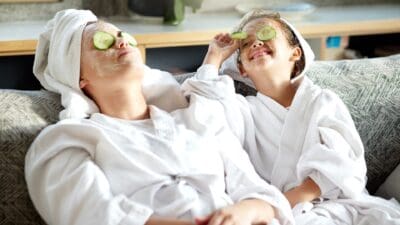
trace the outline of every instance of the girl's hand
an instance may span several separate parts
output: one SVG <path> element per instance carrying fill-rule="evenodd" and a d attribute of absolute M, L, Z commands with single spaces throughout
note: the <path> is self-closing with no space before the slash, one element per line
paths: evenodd
<path fill-rule="evenodd" d="M 244 200 L 235 204 L 221 209 L 209 215 L 204 218 L 197 218 L 195 221 L 197 225 L 218 225 L 239 224 L 243 225 L 260 224 L 267 224 L 275 217 L 274 209 L 271 205 L 266 202 L 262 200 L 256 199 L 247 199 L 249 200 Z"/>
<path fill-rule="evenodd" d="M 222 62 L 226 60 L 229 56 L 233 54 L 234 51 L 238 48 L 239 44 L 240 43 L 236 40 L 232 39 L 228 33 L 222 34 L 224 33 L 219 33 L 221 34 L 216 35 L 209 45 L 208 51 L 203 63 L 204 64 L 212 64 L 216 66 L 218 68 L 221 66 Z"/>
<path fill-rule="evenodd" d="M 292 208 L 297 204 L 303 202 L 310 202 L 315 199 L 321 196 L 321 191 L 319 187 L 312 179 L 308 177 L 305 180 L 302 184 L 292 189 L 285 192 L 284 194 L 285 196 L 288 200 Z"/>

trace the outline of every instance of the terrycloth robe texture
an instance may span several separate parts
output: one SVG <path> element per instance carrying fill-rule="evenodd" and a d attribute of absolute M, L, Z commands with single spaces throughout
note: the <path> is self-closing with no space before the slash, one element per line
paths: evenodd
<path fill-rule="evenodd" d="M 93 22 L 97 21 L 97 17 L 89 10 L 82 10 L 68 9 L 58 12 L 47 24 L 44 32 L 40 35 L 37 46 L 35 56 L 33 71 L 35 75 L 45 89 L 61 94 L 61 103 L 65 109 L 60 112 L 60 119 L 75 118 L 85 118 L 94 113 L 99 111 L 95 103 L 83 93 L 79 86 L 80 74 L 81 46 L 82 36 L 84 29 L 88 22 Z M 169 73 L 154 69 L 151 69 L 145 66 L 145 72 L 143 84 L 143 92 L 146 99 L 149 104 L 156 105 L 165 110 L 170 111 L 187 106 L 187 102 L 180 90 L 179 84 Z"/>
<path fill-rule="evenodd" d="M 383 224 L 400 224 L 400 206 L 395 200 L 389 201 L 368 195 L 365 189 L 366 179 L 366 168 L 363 145 L 350 114 L 344 104 L 337 95 L 328 90 L 324 90 L 313 84 L 311 80 L 304 76 L 304 71 L 291 82 L 298 87 L 293 102 L 289 108 L 284 107 L 269 97 L 259 93 L 255 96 L 244 97 L 235 93 L 232 79 L 228 76 L 218 76 L 218 69 L 211 65 L 203 65 L 193 78 L 187 80 L 182 86 L 189 93 L 193 92 L 206 97 L 218 100 L 225 109 L 226 119 L 232 130 L 241 141 L 258 173 L 268 182 L 285 192 L 301 184 L 305 178 L 309 177 L 313 179 L 320 188 L 322 193 L 321 198 L 311 203 L 300 203 L 293 208 L 296 224 L 360 224 L 364 225 Z M 314 56 L 309 46 L 297 31 L 295 31 L 306 58 L 306 64 L 311 63 Z M 251 81 L 246 83 L 252 85 Z"/>
<path fill-rule="evenodd" d="M 131 121 L 113 118 L 99 113 L 93 114 L 90 119 L 67 119 L 44 129 L 32 145 L 26 157 L 25 171 L 29 192 L 36 209 L 48 224 L 144 224 L 151 215 L 165 217 L 193 219 L 199 216 L 204 216 L 218 209 L 243 199 L 252 198 L 262 199 L 276 207 L 276 214 L 275 224 L 295 224 L 288 202 L 279 190 L 268 184 L 259 177 L 237 138 L 231 132 L 223 117 L 223 108 L 215 101 L 192 94 L 189 108 L 176 110 L 170 114 L 154 106 L 150 106 L 150 119 L 138 121 Z"/>

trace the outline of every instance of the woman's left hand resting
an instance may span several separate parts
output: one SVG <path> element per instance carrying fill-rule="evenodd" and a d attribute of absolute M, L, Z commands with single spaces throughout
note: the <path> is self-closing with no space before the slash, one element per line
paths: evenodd
<path fill-rule="evenodd" d="M 216 35 L 209 45 L 208 51 L 205 57 L 203 64 L 214 64 L 219 70 L 219 68 L 224 60 L 225 61 L 230 55 L 232 55 L 235 50 L 238 49 L 239 43 L 239 41 L 232 39 L 228 33 L 222 34 L 224 33 L 219 33 L 221 34 Z"/>
<path fill-rule="evenodd" d="M 274 218 L 275 214 L 274 209 L 271 205 L 266 202 L 262 200 L 256 199 L 247 199 L 239 202 L 233 205 L 220 209 L 209 215 L 204 218 L 195 218 L 196 225 L 225 225 L 238 224 L 242 225 L 261 224 L 267 224 Z"/>

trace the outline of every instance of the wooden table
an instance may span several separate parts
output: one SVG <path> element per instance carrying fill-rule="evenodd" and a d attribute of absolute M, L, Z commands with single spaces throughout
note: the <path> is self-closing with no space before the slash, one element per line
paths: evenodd
<path fill-rule="evenodd" d="M 138 42 L 140 49 L 145 59 L 146 49 L 151 48 L 178 46 L 187 46 L 204 45 L 208 44 L 215 34 L 222 32 L 229 32 L 232 27 L 237 23 L 241 16 L 238 12 L 232 11 L 228 12 L 187 14 L 183 23 L 178 26 L 170 26 L 162 25 L 161 20 L 157 19 L 129 18 L 112 18 L 107 20 L 121 29 L 134 35 Z M 352 6 L 338 7 L 322 7 L 318 8 L 311 14 L 299 21 L 292 21 L 302 34 L 307 38 L 315 38 L 323 40 L 329 36 L 343 36 L 362 35 L 396 33 L 400 33 L 400 4 L 387 4 L 383 5 Z M 25 21 L 21 22 L 4 22 L 0 23 L 0 56 L 30 55 L 34 54 L 35 49 L 40 32 L 43 31 L 46 21 Z"/>

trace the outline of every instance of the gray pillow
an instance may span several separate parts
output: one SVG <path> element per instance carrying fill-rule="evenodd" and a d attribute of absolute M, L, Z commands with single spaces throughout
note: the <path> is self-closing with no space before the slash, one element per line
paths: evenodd
<path fill-rule="evenodd" d="M 315 64 L 311 67 L 307 74 L 313 81 L 322 87 L 327 88 L 332 90 L 340 96 L 349 109 L 356 126 L 359 132 L 365 148 L 365 156 L 368 170 L 367 173 L 368 178 L 367 189 L 373 194 L 400 162 L 400 55 L 395 55 L 390 57 L 354 60 L 330 61 L 322 61 Z"/>
<path fill-rule="evenodd" d="M 48 125 L 54 123 L 58 120 L 58 114 L 61 108 L 59 95 L 45 91 L 28 91 L 6 90 L 0 90 L 0 172 L 1 176 L 0 187 L 0 220 L 0 224 L 45 224 L 34 208 L 29 197 L 24 177 L 24 163 L 25 155 L 32 141 L 41 130 Z"/>

